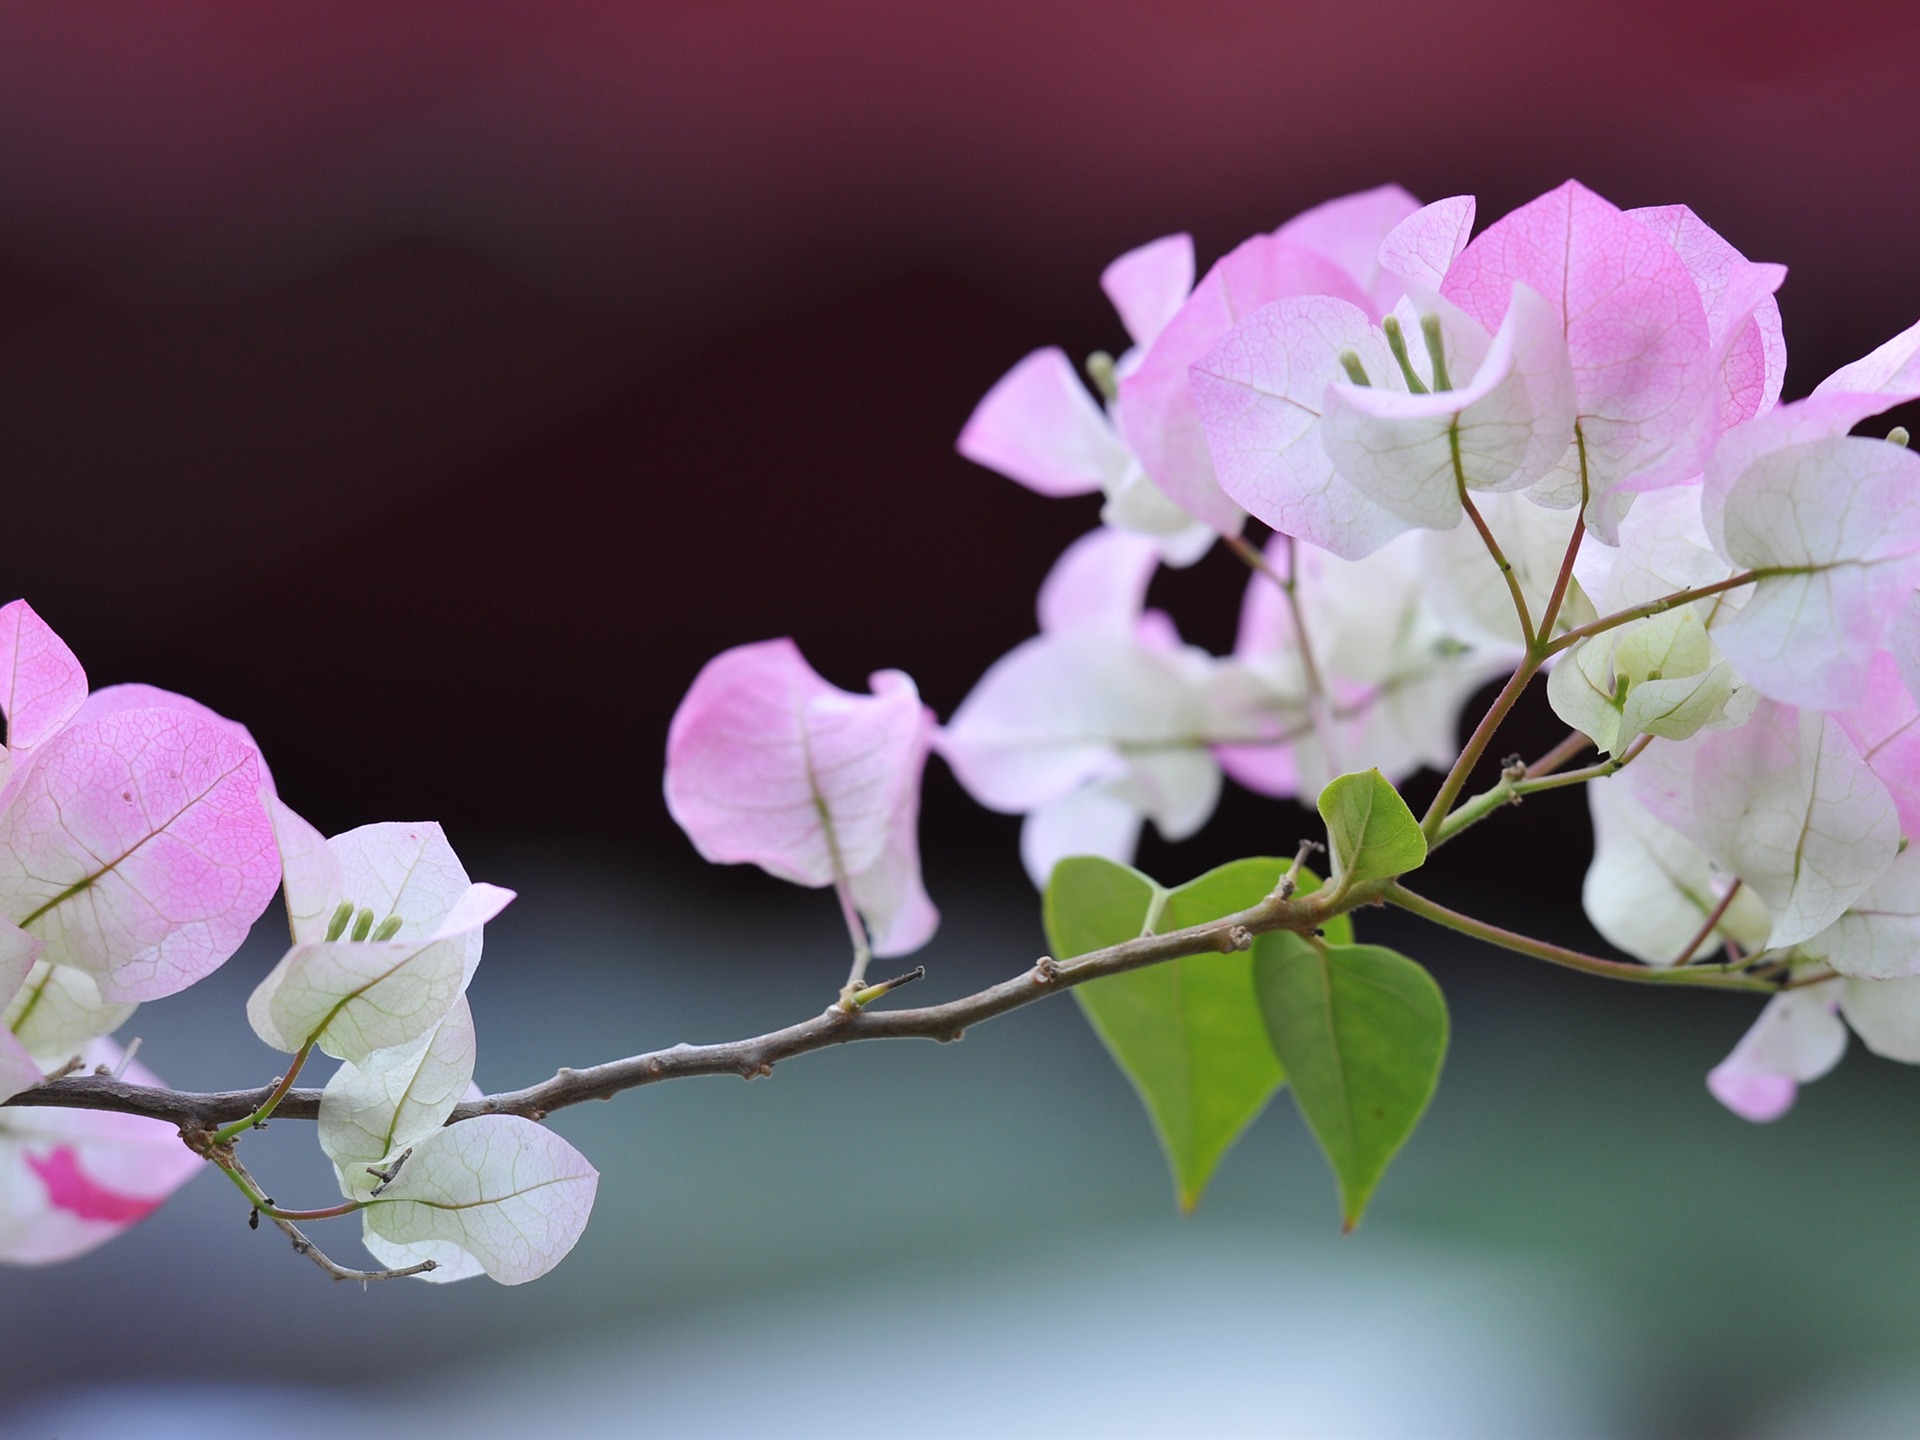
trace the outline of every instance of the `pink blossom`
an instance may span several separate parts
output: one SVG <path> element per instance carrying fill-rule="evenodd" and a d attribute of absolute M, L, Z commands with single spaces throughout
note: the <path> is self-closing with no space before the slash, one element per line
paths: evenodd
<path fill-rule="evenodd" d="M 0 1108 L 0 1260 L 16 1263 L 50 1263 L 72 1258 L 113 1238 L 154 1211 L 203 1165 L 181 1142 L 176 1127 L 162 1122 L 105 1111 L 27 1107 Z M 122 1052 L 109 1040 L 95 1040 L 81 1055 L 87 1066 L 119 1067 Z M 155 1087 L 163 1083 L 142 1065 L 131 1063 L 123 1071 L 131 1082 Z"/>
<path fill-rule="evenodd" d="M 1636 490 L 1684 482 L 1698 474 L 1717 429 L 1720 392 L 1719 361 L 1697 282 L 1673 244 L 1578 183 L 1571 181 L 1495 222 L 1468 245 L 1446 274 L 1440 293 L 1493 332 L 1504 319 L 1515 284 L 1523 284 L 1550 300 L 1563 326 L 1574 379 L 1576 420 L 1581 441 L 1533 491 L 1542 502 L 1566 509 L 1589 501 L 1591 524 L 1619 509 L 1593 505 L 1630 483 Z"/>
<path fill-rule="evenodd" d="M 1144 471 L 1110 417 L 1087 391 L 1069 358 L 1056 346 L 1033 351 L 997 382 L 976 407 L 956 443 L 961 454 L 1049 497 L 1103 492 L 1108 499 L 1102 517 L 1111 526 L 1153 536 L 1168 564 L 1191 564 L 1212 544 L 1213 534 L 1165 496 Z M 1190 236 L 1169 235 L 1120 256 L 1105 269 L 1100 280 L 1134 343 L 1117 363 L 1116 374 L 1126 376 L 1186 299 L 1193 283 L 1194 259 Z"/>
<path fill-rule="evenodd" d="M 1138 538 L 1105 529 L 1082 537 L 1062 555 L 1043 585 L 1038 608 L 1041 632 L 995 662 L 935 739 L 937 748 L 974 799 L 991 809 L 1026 815 L 1021 854 L 1035 883 L 1044 885 L 1055 861 L 1069 854 L 1097 854 L 1123 861 L 1131 858 L 1144 817 L 1174 840 L 1193 833 L 1211 815 L 1220 789 L 1220 770 L 1207 750 L 1207 688 L 1214 671 L 1212 657 L 1181 643 L 1165 615 L 1141 609 L 1156 557 Z"/>
<path fill-rule="evenodd" d="M 916 834 L 920 781 L 934 723 L 909 677 L 894 670 L 872 676 L 873 694 L 863 696 L 838 690 L 813 672 L 790 639 L 738 646 L 707 662 L 678 708 L 670 725 L 665 783 L 668 808 L 704 858 L 719 863 L 753 863 L 781 878 L 811 887 L 844 884 L 864 918 L 877 956 L 900 955 L 918 948 L 930 938 L 939 919 L 922 886 Z"/>
<path fill-rule="evenodd" d="M 1386 235 L 1418 206 L 1398 186 L 1388 186 L 1326 203 L 1295 218 L 1275 232 L 1248 240 L 1213 265 L 1119 389 L 1120 430 L 1156 485 L 1187 512 L 1224 534 L 1237 534 L 1243 522 L 1239 507 L 1219 488 L 1203 424 L 1189 388 L 1189 368 L 1220 343 L 1239 321 L 1265 304 L 1289 296 L 1327 295 L 1345 301 L 1373 319 L 1390 309 L 1402 287 L 1379 266 L 1379 246 Z"/>

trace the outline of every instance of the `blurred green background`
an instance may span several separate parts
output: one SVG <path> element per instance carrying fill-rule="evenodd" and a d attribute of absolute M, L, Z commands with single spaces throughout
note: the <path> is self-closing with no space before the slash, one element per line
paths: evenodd
<path fill-rule="evenodd" d="M 1720 1110 L 1701 1081 L 1752 1016 L 1750 998 L 1645 991 L 1560 973 L 1380 914 L 1361 930 L 1427 960 L 1451 997 L 1456 1033 L 1438 1098 L 1356 1234 L 1341 1239 L 1330 1176 L 1284 1094 L 1236 1147 L 1196 1216 L 1182 1220 L 1139 1104 L 1069 1000 L 1052 1000 L 976 1028 L 958 1045 L 885 1041 L 796 1058 L 765 1081 L 699 1080 L 650 1088 L 554 1118 L 604 1171 L 594 1222 L 561 1268 L 533 1286 L 333 1285 L 268 1229 L 250 1234 L 235 1196 L 204 1178 L 133 1233 L 68 1267 L 7 1273 L 9 1436 L 403 1434 L 423 1425 L 469 1435 L 654 1433 L 1878 1436 L 1920 1429 L 1920 1389 L 1907 1380 L 1920 1347 L 1920 1252 L 1912 1242 L 1916 1077 L 1858 1051 L 1774 1127 L 1751 1127 Z M 830 900 L 736 870 L 666 892 L 647 884 L 640 858 L 489 843 L 469 858 L 475 875 L 513 882 L 523 896 L 493 927 L 473 995 L 487 1088 L 526 1084 L 556 1067 L 685 1039 L 734 1038 L 813 1012 L 837 984 L 843 941 Z M 259 933 L 246 952 L 194 994 L 145 1008 L 129 1028 L 170 1082 L 202 1088 L 269 1076 L 276 1060 L 244 1034 L 239 1008 L 279 947 Z M 1009 867 L 936 880 L 948 917 L 919 997 L 951 996 L 1015 971 L 1040 951 L 1037 906 Z M 283 1121 L 247 1145 L 273 1193 L 321 1204 L 332 1188 L 308 1126 Z M 340 1259 L 359 1254 L 351 1220 L 316 1228 Z M 1464 896 L 1506 915 L 1522 896 Z"/>

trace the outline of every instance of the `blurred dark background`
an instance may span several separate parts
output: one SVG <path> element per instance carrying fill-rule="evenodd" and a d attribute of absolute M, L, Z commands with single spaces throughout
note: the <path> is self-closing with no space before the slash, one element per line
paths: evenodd
<path fill-rule="evenodd" d="M 789 632 L 833 681 L 903 667 L 944 717 L 995 657 L 1030 632 L 1033 588 L 1097 504 L 1044 500 L 958 459 L 951 443 L 979 394 L 1031 347 L 1116 348 L 1123 338 L 1096 285 L 1107 259 L 1162 232 L 1192 230 L 1203 261 L 1324 198 L 1396 179 L 1422 198 L 1476 192 L 1483 221 L 1574 174 L 1624 206 L 1685 200 L 1752 257 L 1785 262 L 1790 395 L 1920 316 L 1920 211 L 1907 170 L 1920 129 L 1909 0 L 1278 3 L 560 3 L 92 4 L 0 3 L 0 592 L 26 595 L 78 651 L 96 684 L 137 678 L 189 691 L 253 727 L 289 800 L 329 831 L 380 818 L 442 818 L 480 875 L 522 888 L 478 989 L 485 1081 L 514 1084 L 611 1050 L 781 1023 L 820 998 L 794 947 L 833 950 L 833 915 L 755 873 L 708 874 L 664 814 L 658 773 L 669 714 L 703 659 L 727 645 Z M 1636 1362 L 1661 1433 L 1744 1434 L 1776 1381 L 1722 1330 L 1871 1325 L 1890 1364 L 1916 1352 L 1902 1170 L 1833 1264 L 1766 1271 L 1773 1225 L 1749 1206 L 1735 1246 L 1686 1203 L 1693 1186 L 1717 1217 L 1790 1181 L 1799 1214 L 1913 1125 L 1834 1130 L 1838 1117 L 1911 1115 L 1920 1080 L 1858 1059 L 1774 1132 L 1740 1130 L 1697 1084 L 1748 1019 L 1728 1002 L 1653 1005 L 1440 947 L 1462 1026 L 1460 1099 L 1434 1117 L 1456 1171 L 1412 1151 L 1373 1228 L 1453 1243 L 1571 1264 L 1543 1303 L 1571 1314 L 1599 1280 L 1635 1291 L 1624 1326 L 1663 1352 L 1730 1357 L 1704 1380 Z M 211 1188 L 79 1267 L 0 1279 L 0 1317 L 37 1338 L 16 1356 L 47 1387 L 87 1373 L 65 1344 L 104 1322 L 74 1297 L 105 1297 L 131 1340 L 114 1375 L 175 1377 L 194 1361 L 127 1317 L 178 1304 L 265 1375 L 272 1314 L 367 1327 L 341 1353 L 368 1372 L 510 1341 L 524 1322 L 604 1324 L 825 1264 L 835 1227 L 770 1221 L 771 1195 L 796 1187 L 828 1212 L 878 1185 L 903 1212 L 881 1232 L 965 1268 L 1038 1207 L 1161 1231 L 1155 1157 L 1130 1100 L 1066 1006 L 1023 1034 L 1049 1036 L 1046 1066 L 971 1062 L 972 1120 L 944 1120 L 947 1149 L 860 1147 L 819 1172 L 768 1136 L 812 1135 L 832 1105 L 952 1093 L 953 1056 L 837 1056 L 813 1109 L 768 1110 L 761 1090 L 644 1106 L 691 1177 L 665 1201 L 613 1138 L 595 1158 L 639 1187 L 603 1198 L 592 1259 L 527 1292 L 338 1296 L 275 1250 L 239 1281 Z M 977 812 L 935 764 L 923 837 L 932 891 L 949 911 L 943 991 L 999 975 L 1039 939 L 1009 820 Z M 1469 900 L 1523 858 L 1527 879 L 1484 902 L 1578 941 L 1579 808 L 1538 805 L 1446 865 L 1433 886 Z M 270 1062 L 236 1021 L 270 938 L 199 1030 L 143 1013 L 152 1062 L 182 1084 L 241 1084 Z M 1101 1158 L 1030 1191 L 1016 1154 L 1058 1154 L 1063 1129 L 1006 1130 L 1030 1083 L 1099 1091 Z M 1289 850 L 1304 821 L 1231 794 L 1215 827 L 1144 862 L 1173 880 L 1250 848 Z M 1200 643 L 1228 645 L 1243 575 L 1219 554 L 1155 590 Z M 1318 1163 L 1289 1131 L 1288 1164 L 1315 1228 L 1332 1214 Z M 715 958 L 694 922 L 721 905 L 761 926 Z M 553 1026 L 509 1039 L 509 1017 L 539 1014 L 505 956 L 547 981 Z M 1477 1209 L 1493 1176 L 1535 1176 L 1532 1200 Z M 577 1039 L 596 992 L 640 1013 Z M 733 1134 L 771 1143 L 762 1172 L 732 1174 Z M 1264 1178 L 1224 1211 L 1264 1224 Z M 608 1259 L 641 1224 L 642 1259 Z"/>
<path fill-rule="evenodd" d="M 950 444 L 976 398 L 1020 354 L 1051 341 L 1078 355 L 1123 339 L 1095 283 L 1108 258 L 1159 233 L 1190 228 L 1203 260 L 1328 196 L 1396 179 L 1424 198 L 1473 191 L 1485 219 L 1574 174 L 1624 205 L 1686 200 L 1750 254 L 1791 264 L 1784 300 L 1796 389 L 1920 315 L 1908 142 L 1920 129 L 1909 45 L 1920 11 L 1900 0 L 1387 4 L 1102 4 L 344 3 L 0 5 L 0 471 L 7 499 L 5 591 L 28 595 L 103 681 L 136 677 L 186 688 L 254 726 L 294 802 L 327 826 L 424 813 L 461 827 L 590 829 L 673 848 L 656 781 L 667 716 L 702 660 L 726 644 L 791 632 L 828 676 L 850 686 L 881 665 L 909 669 L 943 715 L 994 657 L 1030 631 L 1033 586 L 1096 505 L 1048 502 L 957 458 Z M 1164 584 L 1199 639 L 1225 646 L 1241 576 L 1222 558 Z M 557 749 L 592 768 L 540 764 Z"/>

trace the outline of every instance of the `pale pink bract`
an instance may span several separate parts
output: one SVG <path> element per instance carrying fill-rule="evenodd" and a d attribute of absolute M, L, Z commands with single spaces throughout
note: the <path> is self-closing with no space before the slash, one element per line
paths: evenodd
<path fill-rule="evenodd" d="M 916 950 L 931 937 L 939 918 L 921 883 L 916 828 L 919 788 L 934 722 L 908 676 L 891 670 L 872 676 L 873 694 L 862 696 L 839 690 L 814 673 L 790 639 L 736 646 L 705 665 L 674 715 L 669 732 L 665 786 L 668 809 L 704 857 L 718 863 L 752 863 L 783 879 L 811 887 L 848 883 L 869 929 L 875 955 L 892 956 Z"/>

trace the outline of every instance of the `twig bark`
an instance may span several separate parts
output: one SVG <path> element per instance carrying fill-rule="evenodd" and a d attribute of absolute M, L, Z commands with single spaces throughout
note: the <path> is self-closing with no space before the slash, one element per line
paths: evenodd
<path fill-rule="evenodd" d="M 1293 898 L 1281 892 L 1285 876 L 1277 873 L 1275 892 L 1253 907 L 1202 925 L 1132 940 L 1061 962 L 1044 956 L 1024 973 L 966 997 L 941 1004 L 900 1010 L 844 1009 L 837 1003 L 806 1021 L 748 1039 L 704 1045 L 683 1044 L 586 1068 L 565 1068 L 540 1084 L 463 1103 L 453 1112 L 452 1122 L 502 1113 L 539 1120 L 561 1108 L 662 1081 L 708 1075 L 766 1076 L 776 1063 L 817 1050 L 859 1040 L 909 1038 L 956 1041 L 968 1027 L 1087 981 L 1186 956 L 1247 949 L 1257 935 L 1283 928 L 1308 935 L 1333 917 L 1325 891 Z M 256 1113 L 277 1087 L 199 1093 L 136 1085 L 109 1076 L 75 1075 L 15 1094 L 5 1105 L 109 1110 L 173 1123 L 188 1131 L 210 1132 Z M 287 1089 L 273 1111 L 275 1118 L 313 1120 L 319 1116 L 320 1089 Z M 1372 897 L 1349 892 L 1340 906 L 1343 911 Z"/>

